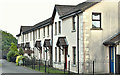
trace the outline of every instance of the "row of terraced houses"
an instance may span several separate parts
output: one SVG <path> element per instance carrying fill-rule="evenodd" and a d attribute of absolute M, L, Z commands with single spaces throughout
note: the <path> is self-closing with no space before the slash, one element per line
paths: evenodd
<path fill-rule="evenodd" d="M 91 65 L 90 65 L 94 60 L 95 64 L 95 72 L 98 73 L 119 73 L 120 67 L 120 39 L 120 1 L 118 0 L 113 0 L 109 1 L 105 0 L 92 0 L 88 0 L 84 2 L 77 5 L 55 5 L 53 12 L 51 17 L 39 23 L 32 26 L 21 26 L 20 31 L 21 32 L 17 35 L 18 39 L 18 48 L 23 48 L 25 53 L 24 55 L 30 57 L 30 55 L 38 60 L 41 59 L 39 60 L 46 61 L 44 60 L 50 61 L 50 65 L 59 69 L 63 69 L 64 67 L 64 63 L 66 64 L 65 68 L 68 69 L 68 61 L 70 61 L 70 70 L 75 73 L 80 72 L 80 73 L 87 72 L 92 72 Z"/>

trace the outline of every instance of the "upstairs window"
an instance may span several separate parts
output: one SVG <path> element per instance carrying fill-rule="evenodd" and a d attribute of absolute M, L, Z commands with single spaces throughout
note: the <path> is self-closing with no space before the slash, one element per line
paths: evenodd
<path fill-rule="evenodd" d="M 58 21 L 59 25 L 59 35 L 61 32 L 61 21 Z"/>
<path fill-rule="evenodd" d="M 55 22 L 55 35 L 57 35 L 57 22 Z"/>
<path fill-rule="evenodd" d="M 73 24 L 72 29 L 75 30 L 77 29 L 74 27 L 76 27 L 75 24 L 76 26 L 75 16 L 72 17 Z"/>
<path fill-rule="evenodd" d="M 27 33 L 27 41 L 29 41 L 29 33 Z"/>
<path fill-rule="evenodd" d="M 40 40 L 40 29 L 38 29 L 38 37 Z"/>
<path fill-rule="evenodd" d="M 101 13 L 92 13 L 92 28 L 101 28 Z"/>
<path fill-rule="evenodd" d="M 45 27 L 43 27 L 43 37 L 45 37 Z"/>
<path fill-rule="evenodd" d="M 32 31 L 30 34 L 30 41 L 32 41 Z"/>
<path fill-rule="evenodd" d="M 49 25 L 47 26 L 48 32 L 47 31 L 48 35 L 49 37 Z"/>

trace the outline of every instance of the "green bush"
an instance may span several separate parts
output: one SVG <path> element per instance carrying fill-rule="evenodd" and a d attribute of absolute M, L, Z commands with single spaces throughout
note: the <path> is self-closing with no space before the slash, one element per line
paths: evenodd
<path fill-rule="evenodd" d="M 11 57 L 15 57 L 19 55 L 17 48 L 18 47 L 14 44 L 16 43 L 11 43 L 10 51 L 8 52 L 7 56 L 7 60 L 10 61 L 11 61 Z"/>
<path fill-rule="evenodd" d="M 23 55 L 24 53 L 23 49 L 20 48 L 18 53 L 20 54 L 18 55 Z"/>
<path fill-rule="evenodd" d="M 10 51 L 11 50 L 18 52 L 17 47 L 15 44 L 16 43 L 11 43 Z"/>
<path fill-rule="evenodd" d="M 19 54 L 16 50 L 15 53 L 14 57 L 15 55 L 15 57 L 19 56 Z"/>
<path fill-rule="evenodd" d="M 7 55 L 7 59 L 10 63 L 11 59 L 10 61 L 11 57 L 13 57 L 15 54 L 15 52 L 13 51 L 9 51 Z"/>

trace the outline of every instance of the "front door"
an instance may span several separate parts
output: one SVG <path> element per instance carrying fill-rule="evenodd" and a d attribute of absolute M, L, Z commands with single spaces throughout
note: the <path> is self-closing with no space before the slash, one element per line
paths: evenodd
<path fill-rule="evenodd" d="M 109 50 L 110 53 L 110 73 L 114 73 L 114 47 L 112 46 L 109 47 L 110 51 Z"/>

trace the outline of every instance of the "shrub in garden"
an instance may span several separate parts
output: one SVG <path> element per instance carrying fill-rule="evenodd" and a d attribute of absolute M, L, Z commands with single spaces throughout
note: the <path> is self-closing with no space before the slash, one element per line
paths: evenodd
<path fill-rule="evenodd" d="M 7 55 L 7 59 L 10 63 L 11 59 L 11 56 L 12 58 L 15 54 L 15 52 L 13 51 L 9 51 Z"/>
<path fill-rule="evenodd" d="M 16 56 L 20 55 L 19 54 L 17 48 L 17 46 L 13 43 L 11 43 L 10 51 L 9 51 L 7 55 L 7 59 L 10 63 L 10 61 L 15 62 L 16 58 Z M 11 59 L 12 57 L 12 61 Z"/>

